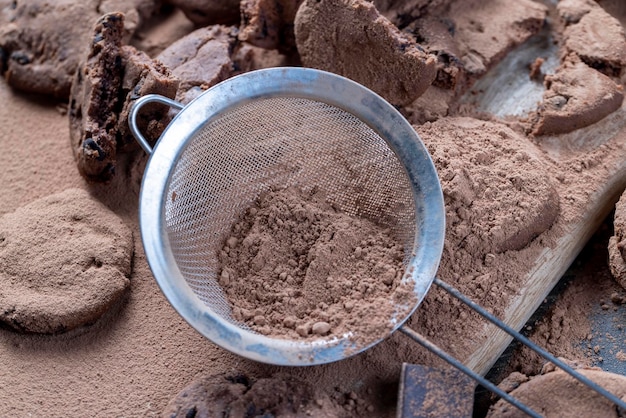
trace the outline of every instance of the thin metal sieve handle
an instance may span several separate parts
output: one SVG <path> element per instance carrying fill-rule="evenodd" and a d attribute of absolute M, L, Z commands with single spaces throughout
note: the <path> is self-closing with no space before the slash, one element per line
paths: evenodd
<path fill-rule="evenodd" d="M 176 109 L 179 110 L 183 109 L 184 105 L 176 101 L 160 95 L 154 94 L 149 94 L 136 100 L 132 107 L 128 117 L 129 128 L 137 141 L 147 154 L 152 154 L 152 148 L 149 143 L 139 130 L 136 119 L 140 109 L 146 104 L 153 102 L 164 104 Z"/>
<path fill-rule="evenodd" d="M 422 335 L 405 325 L 402 325 L 399 330 L 419 344 L 474 380 L 481 385 L 499 396 L 516 407 L 523 412 L 534 418 L 542 418 L 541 415 L 488 380 L 465 365 L 460 361 L 442 349 Z"/>
<path fill-rule="evenodd" d="M 574 369 L 516 331 L 451 285 L 435 277 L 433 283 L 463 303 L 468 307 L 535 352 L 574 378 L 610 401 L 620 408 L 626 410 L 626 402 L 585 376 L 575 371 Z M 525 413 L 533 417 L 542 417 L 540 415 L 475 372 L 458 360 L 418 333 L 407 326 L 404 325 L 398 329 L 410 338 L 473 379 L 486 388 L 495 393 Z"/>

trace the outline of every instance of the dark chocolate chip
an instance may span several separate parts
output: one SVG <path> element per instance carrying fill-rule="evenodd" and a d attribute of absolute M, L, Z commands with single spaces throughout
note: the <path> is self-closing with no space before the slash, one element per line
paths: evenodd
<path fill-rule="evenodd" d="M 189 409 L 185 415 L 185 418 L 195 418 L 197 413 L 197 409 L 196 406 L 194 406 L 190 409 Z"/>
<path fill-rule="evenodd" d="M 87 138 L 83 143 L 83 148 L 96 151 L 98 152 L 98 156 L 97 161 L 102 161 L 106 158 L 106 154 L 102 149 L 97 143 L 96 141 L 91 138 Z"/>
<path fill-rule="evenodd" d="M 11 60 L 16 62 L 21 65 L 26 65 L 30 63 L 31 61 L 30 57 L 25 53 L 21 51 L 14 51 L 13 53 L 12 51 L 10 58 Z"/>

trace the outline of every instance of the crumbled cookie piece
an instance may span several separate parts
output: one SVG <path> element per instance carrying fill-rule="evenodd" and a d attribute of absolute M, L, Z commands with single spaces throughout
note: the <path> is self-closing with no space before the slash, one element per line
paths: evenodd
<path fill-rule="evenodd" d="M 14 88 L 25 91 L 50 95 L 62 99 L 68 99 L 73 76 L 88 45 L 94 23 L 104 13 L 109 10 L 123 12 L 127 17 L 122 36 L 128 38 L 139 24 L 142 16 L 151 12 L 155 2 L 144 0 L 129 1 L 113 0 L 60 0 L 52 2 L 43 0 L 10 1 L 1 11 L 7 22 L 0 27 L 0 48 L 3 52 L 5 64 L 3 69 L 6 80 Z"/>
<path fill-rule="evenodd" d="M 487 2 L 479 0 L 467 0 L 452 3 L 446 16 L 454 32 L 454 37 L 459 53 L 458 58 L 461 62 L 466 79 L 465 84 L 470 85 L 479 77 L 483 75 L 503 58 L 510 51 L 540 31 L 544 25 L 548 12 L 548 8 L 539 2 L 531 0 L 523 0 L 512 2 L 505 0 L 495 0 Z"/>
<path fill-rule="evenodd" d="M 405 30 L 413 35 L 422 47 L 437 58 L 437 75 L 432 85 L 442 88 L 456 90 L 464 70 L 460 59 L 461 53 L 454 38 L 455 26 L 453 21 L 444 17 L 425 16 L 412 22 Z"/>
<path fill-rule="evenodd" d="M 529 78 L 533 80 L 537 80 L 539 81 L 543 80 L 543 79 L 545 75 L 542 70 L 542 65 L 544 64 L 545 60 L 545 59 L 541 57 L 537 57 L 529 66 Z"/>
<path fill-rule="evenodd" d="M 575 56 L 560 66 L 556 73 L 545 77 L 546 92 L 544 94 L 542 102 L 538 109 L 533 126 L 533 134 L 537 135 L 558 134 L 569 132 L 595 123 L 612 113 L 621 106 L 624 94 L 622 88 L 605 75 L 580 61 Z"/>
<path fill-rule="evenodd" d="M 341 405 L 324 393 L 320 393 L 308 383 L 290 375 L 280 374 L 265 378 L 254 379 L 240 373 L 218 374 L 201 376 L 189 384 L 169 402 L 161 416 L 170 418 L 222 416 L 225 410 L 230 417 L 289 417 L 312 416 L 324 418 L 349 416 Z"/>
<path fill-rule="evenodd" d="M 399 105 L 411 103 L 423 93 L 436 77 L 436 60 L 377 11 L 374 5 L 364 0 L 306 0 L 298 10 L 295 21 L 295 33 L 298 50 L 304 65 L 340 74 L 356 81 L 370 88 L 394 104 Z M 393 77 L 386 76 L 391 68 L 395 72 Z"/>
<path fill-rule="evenodd" d="M 522 0 L 514 3 L 504 0 L 495 0 L 487 2 L 478 0 L 450 1 L 401 0 L 397 1 L 377 0 L 373 2 L 380 12 L 423 49 L 437 58 L 437 76 L 433 82 L 434 86 L 453 91 L 455 95 L 462 94 L 480 77 L 502 60 L 510 51 L 536 34 L 543 28 L 548 8 L 534 0 Z"/>
<path fill-rule="evenodd" d="M 158 55 L 157 59 L 170 69 L 173 75 L 180 80 L 180 85 L 175 99 L 183 103 L 188 103 L 207 89 L 212 86 L 238 73 L 249 70 L 252 64 L 250 54 L 238 54 L 240 45 L 237 39 L 237 28 L 218 25 L 214 25 L 196 30 L 173 44 Z"/>
<path fill-rule="evenodd" d="M 593 0 L 560 0 L 557 4 L 557 9 L 559 16 L 565 25 L 573 24 L 579 22 L 581 18 L 598 4 Z"/>
<path fill-rule="evenodd" d="M 515 399 L 535 411 L 541 411 L 541 416 L 549 418 L 595 417 L 618 418 L 623 415 L 617 406 L 598 393 L 592 390 L 562 370 L 556 371 L 533 377 L 522 383 L 510 393 Z M 618 398 L 626 399 L 626 377 L 622 375 L 591 368 L 578 370 L 584 377 L 594 382 Z M 495 404 L 491 406 L 487 414 L 487 418 L 519 418 L 529 416 L 502 399 Z"/>
<path fill-rule="evenodd" d="M 115 111 L 119 100 L 118 93 L 120 89 L 123 75 L 123 64 L 120 52 L 123 34 L 123 13 L 111 13 L 103 16 L 95 26 L 93 38 L 85 64 L 77 71 L 71 94 L 69 109 L 71 143 L 80 173 L 88 179 L 109 179 L 113 174 L 116 155 L 116 143 L 112 134 L 117 124 L 117 115 Z"/>
<path fill-rule="evenodd" d="M 611 77 L 619 77 L 623 72 L 622 68 L 626 65 L 626 34 L 619 21 L 602 8 L 598 3 L 588 0 L 565 0 L 558 3 L 557 7 L 562 23 L 566 26 L 563 35 L 565 48 L 568 54 L 572 52 L 579 56 L 581 60 L 591 67 Z"/>
<path fill-rule="evenodd" d="M 128 123 L 128 117 L 134 101 L 140 97 L 150 94 L 156 94 L 170 98 L 174 98 L 179 87 L 179 81 L 166 66 L 159 61 L 151 58 L 143 52 L 137 50 L 133 47 L 124 45 L 121 50 L 124 67 L 124 73 L 121 85 L 120 97 L 125 98 L 118 117 L 116 139 L 118 152 L 124 152 L 136 148 L 136 140 L 130 131 Z M 138 115 L 137 122 L 139 129 L 150 143 L 156 142 L 169 121 L 168 113 L 169 109 L 166 105 L 152 104 L 147 104 Z"/>
<path fill-rule="evenodd" d="M 136 145 L 128 127 L 127 119 L 132 101 L 145 94 L 157 93 L 173 99 L 178 86 L 177 81 L 162 64 L 149 58 L 146 54 L 128 46 L 123 46 L 123 26 L 124 16 L 120 13 L 110 13 L 102 17 L 95 26 L 93 38 L 87 58 L 76 73 L 72 87 L 69 109 L 70 133 L 72 148 L 81 174 L 90 181 L 107 181 L 114 175 L 118 151 L 123 151 Z M 149 106 L 143 113 L 138 123 L 149 140 L 156 140 L 162 128 L 158 121 L 166 117 L 167 111 L 163 106 Z"/>

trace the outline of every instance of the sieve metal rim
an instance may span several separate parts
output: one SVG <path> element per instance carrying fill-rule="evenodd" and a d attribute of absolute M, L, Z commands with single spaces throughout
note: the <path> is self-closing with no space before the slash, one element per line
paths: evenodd
<path fill-rule="evenodd" d="M 141 238 L 148 263 L 159 286 L 169 302 L 184 319 L 201 334 L 219 346 L 249 359 L 276 365 L 312 365 L 333 362 L 365 350 L 383 340 L 388 334 L 366 346 L 353 349 L 347 339 L 324 341 L 290 341 L 271 338 L 241 329 L 214 314 L 193 292 L 178 269 L 171 250 L 165 226 L 164 207 L 169 180 L 179 158 L 189 140 L 208 123 L 234 108 L 251 101 L 270 97 L 298 97 L 324 102 L 354 115 L 385 139 L 404 167 L 413 188 L 417 219 L 414 249 L 407 271 L 415 283 L 416 304 L 405 317 L 398 320 L 391 333 L 400 327 L 422 302 L 434 279 L 442 255 L 445 230 L 445 214 L 442 191 L 435 167 L 426 148 L 416 132 L 400 113 L 380 96 L 363 86 L 342 76 L 310 68 L 280 67 L 249 72 L 229 79 L 209 89 L 185 106 L 156 95 L 144 96 L 136 101 L 129 117 L 131 128 L 138 140 L 150 155 L 144 174 L 140 195 L 139 212 Z M 154 148 L 150 149 L 136 127 L 135 119 L 140 107 L 151 100 L 182 108 L 163 133 Z M 418 241 L 428 245 L 418 245 Z"/>

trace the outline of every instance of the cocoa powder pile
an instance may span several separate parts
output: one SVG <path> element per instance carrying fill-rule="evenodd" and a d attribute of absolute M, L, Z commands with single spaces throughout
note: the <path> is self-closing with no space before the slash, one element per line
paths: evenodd
<path fill-rule="evenodd" d="M 404 306 L 409 310 L 415 303 L 410 283 L 402 284 L 404 248 L 392 235 L 389 230 L 366 219 L 353 217 L 336 209 L 327 199 L 324 193 L 317 188 L 307 191 L 292 187 L 263 193 L 234 226 L 219 256 L 222 267 L 219 280 L 233 308 L 233 317 L 261 334 L 290 339 L 342 336 L 346 332 L 353 331 L 356 344 L 375 341 L 386 336 L 392 328 L 391 318 Z"/>

